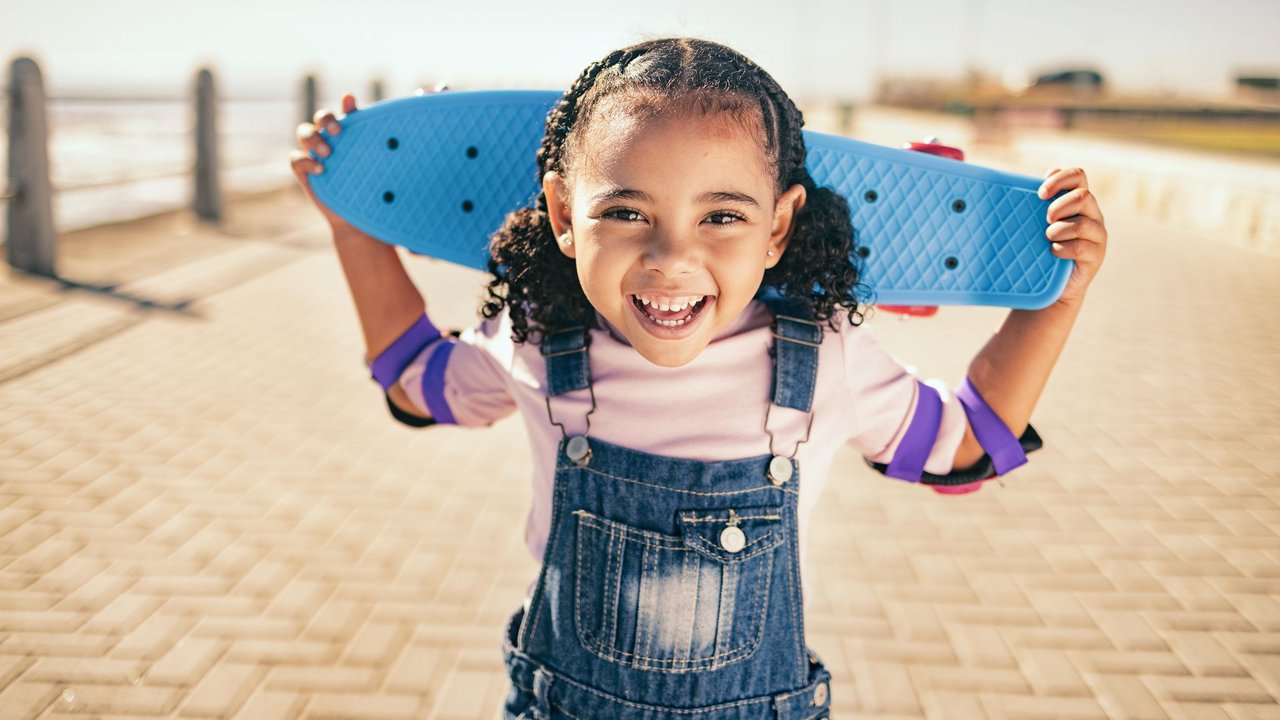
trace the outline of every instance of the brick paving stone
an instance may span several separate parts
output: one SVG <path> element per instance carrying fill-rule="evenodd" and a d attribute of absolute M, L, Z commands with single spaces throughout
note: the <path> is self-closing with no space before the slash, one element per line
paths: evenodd
<path fill-rule="evenodd" d="M 1232 653 L 1210 633 L 1184 632 L 1166 632 L 1165 637 L 1170 647 L 1182 663 L 1196 675 L 1206 675 L 1236 676 L 1246 674 L 1237 657 Z"/>
<path fill-rule="evenodd" d="M 434 719 L 445 720 L 480 719 L 494 707 L 490 693 L 489 686 L 495 682 L 493 674 L 453 669 L 448 674 L 440 692 L 432 706 L 429 717 Z"/>
<path fill-rule="evenodd" d="M 328 693 L 318 693 L 312 697 L 311 703 L 307 706 L 302 717 L 317 720 L 410 720 L 421 716 L 423 702 L 420 698 L 413 696 L 403 696 L 386 693 L 362 694 Z"/>
<path fill-rule="evenodd" d="M 1226 705 L 1207 703 L 1197 703 L 1167 702 L 1162 704 L 1163 708 L 1167 710 L 1171 720 L 1232 720 L 1226 709 Z"/>
<path fill-rule="evenodd" d="M 1164 638 L 1151 625 L 1146 618 L 1146 613 L 1119 611 L 1096 611 L 1093 615 L 1096 623 L 1116 648 L 1123 650 L 1161 650 L 1167 647 Z"/>
<path fill-rule="evenodd" d="M 266 691 L 268 692 L 255 692 L 243 705 L 238 713 L 234 716 L 234 720 L 292 720 L 298 717 L 307 701 L 306 697 L 291 693 Z"/>
<path fill-rule="evenodd" d="M 921 701 L 927 720 L 985 720 L 988 716 L 980 699 L 970 693 L 960 692 L 947 692 L 923 691 Z"/>
<path fill-rule="evenodd" d="M 983 694 L 981 698 L 989 716 L 993 720 L 1106 720 L 1108 714 L 1093 698 L 1022 696 Z"/>
<path fill-rule="evenodd" d="M 1280 720 L 1280 706 L 1274 705 L 1240 704 L 1229 703 L 1223 706 L 1227 716 L 1233 720 Z"/>
<path fill-rule="evenodd" d="M 1085 681 L 1096 691 L 1098 701 L 1112 720 L 1168 720 L 1169 715 L 1144 684 L 1140 678 L 1132 675 L 1107 675 L 1090 673 L 1084 676 Z"/>
<path fill-rule="evenodd" d="M 19 680 L 7 684 L 0 692 L 0 708 L 4 709 L 6 719 L 11 717 L 15 720 L 33 718 L 57 699 L 62 691 L 58 684 Z"/>
<path fill-rule="evenodd" d="M 1224 703 L 1228 702 L 1267 703 L 1275 702 L 1275 698 L 1253 677 L 1195 677 L 1173 678 L 1160 676 L 1146 679 L 1148 684 L 1157 698 L 1184 701 Z"/>
<path fill-rule="evenodd" d="M 186 716 L 227 717 L 241 706 L 260 683 L 265 671 L 258 665 L 223 662 L 214 667 L 187 693 L 179 714 Z"/>
<path fill-rule="evenodd" d="M 1042 649 L 1020 649 L 1015 652 L 1019 667 L 1037 695 L 1060 696 L 1090 696 L 1089 688 L 1076 666 L 1065 651 Z"/>

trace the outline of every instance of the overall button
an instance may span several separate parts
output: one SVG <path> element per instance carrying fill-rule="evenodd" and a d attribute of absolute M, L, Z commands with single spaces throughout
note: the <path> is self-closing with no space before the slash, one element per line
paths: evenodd
<path fill-rule="evenodd" d="M 768 467 L 768 475 L 773 484 L 779 486 L 784 484 L 791 479 L 793 472 L 793 467 L 790 459 L 782 456 L 774 456 L 771 460 Z"/>
<path fill-rule="evenodd" d="M 591 450 L 587 439 L 583 436 L 574 436 L 568 439 L 566 447 L 566 453 L 570 460 L 580 466 L 585 466 L 589 463 L 591 456 Z"/>
<path fill-rule="evenodd" d="M 743 531 L 737 526 L 727 526 L 722 531 L 719 538 L 722 548 L 726 551 L 732 553 L 738 552 L 745 547 L 746 541 L 746 537 Z"/>
<path fill-rule="evenodd" d="M 822 682 L 815 687 L 813 699 L 813 704 L 816 706 L 822 706 L 828 701 L 828 688 L 827 683 Z"/>

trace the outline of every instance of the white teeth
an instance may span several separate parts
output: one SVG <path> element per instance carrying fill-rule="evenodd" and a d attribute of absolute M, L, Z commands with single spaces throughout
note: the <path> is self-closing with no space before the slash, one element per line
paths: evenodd
<path fill-rule="evenodd" d="M 700 302 L 705 299 L 705 296 L 684 296 L 672 298 L 665 301 L 661 301 L 648 297 L 636 295 L 637 300 L 644 306 L 651 306 L 662 311 L 680 311 Z"/>

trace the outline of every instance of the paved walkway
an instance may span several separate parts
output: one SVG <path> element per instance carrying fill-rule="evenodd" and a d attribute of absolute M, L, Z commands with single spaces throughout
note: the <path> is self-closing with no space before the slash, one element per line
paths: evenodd
<path fill-rule="evenodd" d="M 0 718 L 183 717 L 490 720 L 506 689 L 498 649 L 501 624 L 537 569 L 521 542 L 529 492 L 524 431 L 512 420 L 485 431 L 414 430 L 392 422 L 363 368 L 355 315 L 319 218 L 291 191 L 246 212 L 233 236 L 195 227 L 125 226 L 116 235 L 170 241 L 182 263 L 145 262 L 145 243 L 130 245 L 133 261 L 108 268 L 93 258 L 94 238 L 67 239 L 67 275 L 115 286 L 112 295 L 11 276 L 0 284 Z M 1001 487 L 951 499 L 874 475 L 850 452 L 838 458 L 811 537 L 817 565 L 809 641 L 832 669 L 835 718 L 1090 718 L 1234 720 L 1280 718 L 1280 268 L 1280 260 L 1112 212 L 1112 253 L 1034 417 L 1048 445 Z M 1002 312 L 946 308 L 935 320 L 874 319 L 881 341 L 925 375 L 956 381 Z M 412 268 L 438 316 L 461 323 L 473 312 L 479 277 L 414 257 Z"/>

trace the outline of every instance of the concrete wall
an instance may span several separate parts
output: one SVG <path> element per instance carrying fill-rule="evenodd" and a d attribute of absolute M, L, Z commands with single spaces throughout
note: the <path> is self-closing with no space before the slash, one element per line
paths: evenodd
<path fill-rule="evenodd" d="M 933 133 L 941 142 L 963 148 L 969 162 L 1039 177 L 1052 167 L 1084 167 L 1105 216 L 1108 209 L 1128 209 L 1150 219 L 1186 229 L 1209 238 L 1280 255 L 1280 162 L 1104 139 L 1046 129 L 1029 129 L 994 135 L 979 130 L 966 118 L 876 107 L 861 107 L 853 112 L 852 135 L 866 141 L 895 146 Z M 837 108 L 817 106 L 805 108 L 807 128 L 834 133 L 842 130 Z"/>

